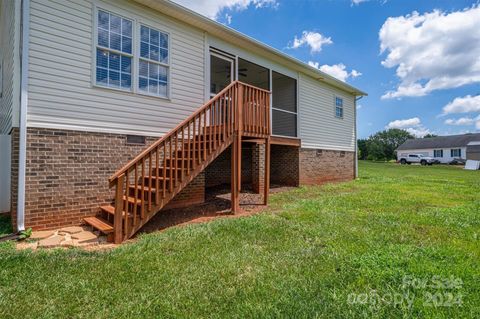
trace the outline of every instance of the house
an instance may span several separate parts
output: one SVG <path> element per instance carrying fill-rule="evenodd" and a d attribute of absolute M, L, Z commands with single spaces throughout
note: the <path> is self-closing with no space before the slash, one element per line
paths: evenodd
<path fill-rule="evenodd" d="M 11 195 L 3 201 L 9 204 L 15 228 L 46 229 L 87 222 L 120 242 L 132 235 L 163 207 L 172 208 L 204 202 L 206 187 L 229 183 L 232 191 L 232 211 L 238 211 L 238 196 L 242 184 L 249 184 L 267 200 L 270 183 L 285 185 L 313 184 L 354 179 L 356 170 L 356 100 L 365 93 L 258 41 L 170 1 L 154 0 L 1 0 L 1 59 L 3 72 L 0 127 L 2 150 L 2 170 L 7 172 L 0 193 L 9 193 L 3 186 L 10 183 Z"/>
<path fill-rule="evenodd" d="M 466 158 L 467 160 L 471 160 L 480 161 L 480 140 L 478 141 L 473 141 L 468 143 L 466 149 Z"/>
<path fill-rule="evenodd" d="M 397 148 L 397 155 L 400 156 L 413 153 L 431 157 L 436 159 L 442 163 L 449 163 L 454 159 L 475 159 L 477 156 L 478 149 L 475 142 L 480 142 L 480 133 L 473 134 L 469 134 L 445 136 L 433 137 L 429 138 L 413 139 L 408 140 Z"/>

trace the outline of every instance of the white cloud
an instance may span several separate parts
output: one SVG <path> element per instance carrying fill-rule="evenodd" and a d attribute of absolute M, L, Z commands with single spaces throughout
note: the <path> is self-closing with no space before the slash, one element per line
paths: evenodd
<path fill-rule="evenodd" d="M 390 122 L 387 126 L 387 128 L 396 128 L 401 129 L 414 126 L 415 127 L 421 125 L 421 120 L 417 117 L 414 118 L 402 120 L 397 120 Z"/>
<path fill-rule="evenodd" d="M 342 63 L 331 65 L 320 65 L 319 62 L 309 61 L 308 60 L 308 65 L 309 65 L 318 69 L 344 82 L 349 78 L 354 78 L 362 75 L 363 74 L 355 70 L 348 72 L 348 70 L 346 70 L 346 66 Z"/>
<path fill-rule="evenodd" d="M 370 1 L 368 0 L 351 0 L 352 5 L 358 5 L 364 2 Z"/>
<path fill-rule="evenodd" d="M 272 7 L 275 8 L 279 6 L 277 0 L 173 0 L 173 1 L 194 11 L 201 14 L 213 19 L 217 19 L 222 10 L 227 9 L 232 10 L 236 10 L 241 11 L 246 9 L 250 6 L 254 6 L 256 8 Z M 226 16 L 227 21 L 228 23 L 229 19 L 231 24 L 231 17 Z"/>
<path fill-rule="evenodd" d="M 226 15 L 225 13 L 225 19 L 227 24 L 231 24 L 232 20 L 232 16 L 231 15 L 227 13 Z"/>
<path fill-rule="evenodd" d="M 357 104 L 356 109 L 357 107 L 357 110 L 361 109 L 363 106 L 361 104 Z"/>
<path fill-rule="evenodd" d="M 476 121 L 480 120 L 480 117 L 475 118 L 465 117 L 461 117 L 463 118 L 455 119 L 449 119 L 445 120 L 445 124 L 449 125 L 460 126 L 467 126 L 472 125 L 476 123 Z"/>
<path fill-rule="evenodd" d="M 458 97 L 454 99 L 454 100 L 443 107 L 443 114 L 467 113 L 474 112 L 480 112 L 480 95 L 474 96 L 468 95 L 464 97 Z"/>
<path fill-rule="evenodd" d="M 287 47 L 291 49 L 296 49 L 303 46 L 309 46 L 311 53 L 317 53 L 322 50 L 322 46 L 332 44 L 333 42 L 330 37 L 326 37 L 321 34 L 317 32 L 309 31 L 303 31 L 301 36 L 299 39 L 296 35 L 292 44 Z"/>
<path fill-rule="evenodd" d="M 387 18 L 379 33 L 381 53 L 387 53 L 386 57 L 382 62 L 383 67 L 396 68 L 396 74 L 400 80 L 398 87 L 394 90 L 385 93 L 382 98 L 397 98 L 409 96 L 424 96 L 435 90 L 454 88 L 468 84 L 480 82 L 480 6 L 476 5 L 461 11 L 446 13 L 438 10 L 420 15 L 417 11 L 405 16 Z"/>
<path fill-rule="evenodd" d="M 417 137 L 422 137 L 430 133 L 431 133 L 429 129 L 425 128 L 422 124 L 420 119 L 417 117 L 401 120 L 396 120 L 389 123 L 388 124 L 385 128 L 388 129 L 396 128 L 397 129 L 402 129 L 407 131 L 411 134 Z"/>

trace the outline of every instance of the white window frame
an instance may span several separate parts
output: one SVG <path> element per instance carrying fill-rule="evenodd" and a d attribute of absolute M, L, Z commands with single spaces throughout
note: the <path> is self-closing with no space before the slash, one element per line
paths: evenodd
<path fill-rule="evenodd" d="M 145 19 L 139 19 L 138 17 L 120 9 L 103 3 L 100 5 L 94 4 L 92 12 L 93 17 L 92 44 L 91 86 L 97 89 L 106 90 L 112 90 L 121 93 L 141 95 L 153 98 L 171 101 L 171 95 L 171 33 L 164 28 L 153 25 Z M 132 21 L 132 52 L 131 56 L 132 60 L 131 83 L 131 89 L 124 89 L 97 84 L 96 78 L 97 48 L 99 48 L 122 55 L 128 55 L 128 54 L 111 49 L 98 46 L 98 11 L 104 11 Z M 157 30 L 168 35 L 168 50 L 167 97 L 165 97 L 141 91 L 138 89 L 139 75 L 140 45 L 140 26 L 142 25 Z"/>
<path fill-rule="evenodd" d="M 99 7 L 95 6 L 93 11 L 94 21 L 93 25 L 94 27 L 93 38 L 92 55 L 93 59 L 92 68 L 92 85 L 95 87 L 105 89 L 118 91 L 123 92 L 135 93 L 135 71 L 135 57 L 136 53 L 135 46 L 135 35 L 136 27 L 137 23 L 135 19 L 110 8 Z M 98 17 L 99 11 L 103 11 L 115 15 L 132 22 L 132 53 L 130 54 L 117 50 L 104 47 L 98 44 Z M 114 87 L 106 85 L 98 84 L 96 79 L 97 65 L 97 49 L 108 51 L 123 56 L 127 56 L 132 59 L 131 66 L 131 84 L 130 89 L 119 87 Z"/>
<path fill-rule="evenodd" d="M 443 158 L 443 149 L 435 149 L 434 152 L 434 157 L 437 158 Z M 437 152 L 440 153 L 441 156 L 436 156 L 438 155 Z"/>
<path fill-rule="evenodd" d="M 343 119 L 344 117 L 344 98 L 336 95 L 334 95 L 333 103 L 334 105 L 334 114 L 335 118 L 339 119 Z M 341 107 L 336 105 L 337 99 L 340 99 L 342 101 L 342 105 Z M 337 108 L 341 109 L 342 116 L 338 116 L 337 113 Z"/>
<path fill-rule="evenodd" d="M 459 157 L 461 158 L 462 155 L 461 148 L 455 148 L 450 150 L 451 154 L 450 154 L 452 158 Z M 458 155 L 454 155 L 454 151 L 458 151 L 459 154 Z"/>
<path fill-rule="evenodd" d="M 135 77 L 136 81 L 135 88 L 135 92 L 140 95 L 149 96 L 162 99 L 170 100 L 171 92 L 171 36 L 170 32 L 169 32 L 157 27 L 155 27 L 143 21 L 137 21 L 137 26 L 134 38 L 136 50 L 135 62 L 136 68 Z M 141 26 L 144 26 L 150 29 L 153 29 L 159 32 L 167 35 L 168 39 L 168 50 L 167 63 L 164 63 L 148 59 L 141 57 L 140 53 L 141 39 Z M 163 96 L 140 90 L 140 62 L 141 60 L 159 65 L 167 68 L 167 81 L 166 96 Z"/>

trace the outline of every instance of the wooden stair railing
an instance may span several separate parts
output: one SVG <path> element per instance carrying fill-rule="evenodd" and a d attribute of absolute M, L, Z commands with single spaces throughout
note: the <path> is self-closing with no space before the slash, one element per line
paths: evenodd
<path fill-rule="evenodd" d="M 236 81 L 224 89 L 171 131 L 147 148 L 108 179 L 111 187 L 115 187 L 114 205 L 100 206 L 100 216 L 84 218 L 85 222 L 104 233 L 109 234 L 109 239 L 118 244 L 131 237 L 182 190 L 220 154 L 236 140 L 241 142 L 241 135 L 268 138 L 270 134 L 270 92 Z"/>

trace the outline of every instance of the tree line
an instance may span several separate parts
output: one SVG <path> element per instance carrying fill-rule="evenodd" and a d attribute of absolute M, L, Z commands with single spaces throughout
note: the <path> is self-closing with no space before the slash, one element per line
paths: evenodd
<path fill-rule="evenodd" d="M 384 161 L 395 160 L 396 158 L 395 150 L 408 139 L 414 139 L 415 137 L 406 130 L 392 128 L 390 129 L 378 132 L 365 139 L 358 139 L 358 158 L 362 160 L 367 160 Z M 428 134 L 423 138 L 436 137 L 432 134 Z"/>

